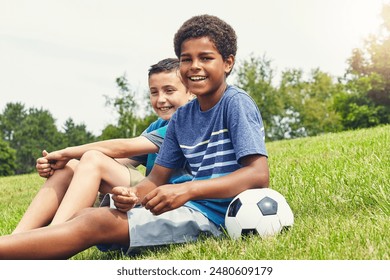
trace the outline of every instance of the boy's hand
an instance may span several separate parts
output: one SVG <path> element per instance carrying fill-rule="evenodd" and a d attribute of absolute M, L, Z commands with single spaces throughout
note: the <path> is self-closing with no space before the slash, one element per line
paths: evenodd
<path fill-rule="evenodd" d="M 43 150 L 42 153 L 43 157 L 37 159 L 36 164 L 36 169 L 40 177 L 48 178 L 53 175 L 54 171 L 51 167 L 50 163 L 49 162 L 45 157 L 48 153 L 46 150 Z"/>
<path fill-rule="evenodd" d="M 175 184 L 163 185 L 154 189 L 145 196 L 141 203 L 145 208 L 150 210 L 154 215 L 159 215 L 163 213 L 177 208 L 185 204 L 189 199 L 188 189 L 185 183 L 181 184 Z"/>
<path fill-rule="evenodd" d="M 118 210 L 122 212 L 126 212 L 130 210 L 137 204 L 139 200 L 135 193 L 132 191 L 130 187 L 125 187 L 119 186 L 113 188 L 112 191 L 113 196 L 112 197 L 115 206 Z"/>
<path fill-rule="evenodd" d="M 45 158 L 50 164 L 50 166 L 53 170 L 60 169 L 64 168 L 70 159 L 71 158 L 66 158 L 62 157 L 61 153 L 57 151 L 53 151 L 55 152 L 48 153 L 46 152 Z"/>

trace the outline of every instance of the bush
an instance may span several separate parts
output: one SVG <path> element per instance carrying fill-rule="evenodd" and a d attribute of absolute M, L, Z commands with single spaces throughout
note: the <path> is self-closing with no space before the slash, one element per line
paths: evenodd
<path fill-rule="evenodd" d="M 8 143 L 0 139 L 0 176 L 9 176 L 14 174 L 14 171 L 16 166 L 15 162 L 16 158 L 16 151 L 10 147 Z"/>

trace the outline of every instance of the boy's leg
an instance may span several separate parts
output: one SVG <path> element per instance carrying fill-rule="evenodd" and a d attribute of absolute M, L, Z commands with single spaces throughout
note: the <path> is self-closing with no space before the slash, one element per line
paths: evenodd
<path fill-rule="evenodd" d="M 16 233 L 40 227 L 48 225 L 53 218 L 67 190 L 78 162 L 77 160 L 71 160 L 63 169 L 57 170 L 54 173 L 51 177 L 47 179 L 29 206 L 22 218 L 13 232 Z"/>
<path fill-rule="evenodd" d="M 126 158 L 115 158 L 115 162 L 116 161 L 122 165 L 126 166 L 128 169 L 130 186 L 134 186 L 138 184 L 139 182 L 145 178 L 145 175 L 143 174 L 132 165 L 132 161 L 130 159 Z M 100 202 L 103 199 L 104 195 L 111 192 L 112 187 L 113 186 L 108 183 L 103 180 L 102 181 L 99 188 L 99 198 Z"/>
<path fill-rule="evenodd" d="M 90 208 L 82 210 L 78 215 L 64 223 L 19 233 L 14 235 L 9 235 L 0 237 L 0 259 L 66 259 L 92 246 L 97 244 L 114 242 L 126 246 L 129 242 L 128 225 L 127 214 L 110 208 L 105 207 L 103 208 Z"/>
<path fill-rule="evenodd" d="M 98 151 L 87 151 L 82 157 L 74 173 L 74 175 L 67 191 L 53 219 L 52 224 L 56 224 L 65 222 L 81 209 L 93 206 L 101 183 L 103 180 L 107 186 L 128 186 L 130 182 L 128 169 L 110 157 L 109 157 Z"/>

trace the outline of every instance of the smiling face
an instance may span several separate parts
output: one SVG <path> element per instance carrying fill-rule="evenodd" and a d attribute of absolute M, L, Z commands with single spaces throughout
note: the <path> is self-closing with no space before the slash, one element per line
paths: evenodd
<path fill-rule="evenodd" d="M 168 72 L 162 72 L 154 74 L 149 77 L 149 81 L 150 99 L 152 107 L 159 117 L 165 120 L 169 120 L 174 112 L 181 106 L 185 104 L 190 100 L 192 96 L 183 84 L 181 80 L 177 71 L 172 71 Z"/>
<path fill-rule="evenodd" d="M 226 76 L 231 70 L 234 64 L 234 55 L 230 56 L 224 61 L 221 55 L 211 40 L 207 37 L 203 37 L 199 38 L 192 38 L 187 40 L 182 43 L 180 58 L 180 73 L 184 83 L 188 89 L 190 91 L 198 97 L 202 110 L 206 110 L 214 106 L 221 98 L 226 88 Z"/>

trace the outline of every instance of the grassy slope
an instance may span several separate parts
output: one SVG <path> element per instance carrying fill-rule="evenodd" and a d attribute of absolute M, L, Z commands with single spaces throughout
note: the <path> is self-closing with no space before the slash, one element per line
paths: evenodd
<path fill-rule="evenodd" d="M 264 239 L 254 236 L 236 241 L 225 238 L 221 240 L 210 238 L 191 244 L 173 246 L 153 252 L 146 252 L 136 258 L 141 259 L 389 259 L 390 240 L 387 236 L 390 231 L 390 125 L 371 129 L 323 135 L 322 136 L 267 143 L 271 175 L 271 186 L 285 196 L 295 215 L 295 226 L 288 232 L 272 238 Z M 0 234 L 10 233 L 43 180 L 36 175 L 25 175 L 0 178 Z M 74 259 L 87 259 L 128 258 L 117 254 L 104 254 L 92 248 L 77 255 Z"/>

